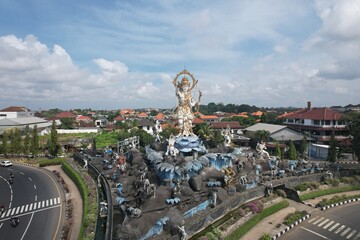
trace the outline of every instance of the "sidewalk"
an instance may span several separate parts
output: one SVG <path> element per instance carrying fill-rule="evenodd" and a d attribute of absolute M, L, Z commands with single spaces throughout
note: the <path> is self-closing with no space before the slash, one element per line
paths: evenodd
<path fill-rule="evenodd" d="M 68 187 L 69 191 L 68 195 L 68 199 L 72 199 L 71 200 L 73 204 L 73 218 L 74 220 L 70 230 L 70 240 L 75 240 L 77 239 L 80 232 L 82 221 L 83 205 L 81 196 L 79 191 L 75 184 L 62 169 L 60 165 L 55 165 L 57 166 L 52 166 L 44 167 L 47 169 L 51 171 L 55 170 L 60 173 L 61 176 L 64 180 Z"/>
<path fill-rule="evenodd" d="M 293 213 L 297 210 L 302 212 L 304 210 L 311 214 L 312 217 L 317 215 L 321 211 L 318 209 L 289 199 L 285 199 L 289 202 L 289 207 L 285 208 L 274 214 L 264 219 L 253 228 L 245 235 L 240 240 L 257 240 L 264 234 L 268 234 L 272 237 L 276 235 L 279 232 L 288 227 L 282 223 L 284 219 L 289 213 Z M 324 198 L 329 199 L 336 195 L 346 195 L 348 196 L 360 194 L 360 190 L 356 190 L 358 191 L 353 191 L 334 194 L 319 197 L 314 199 L 310 199 L 306 201 L 306 203 L 315 205 L 320 202 Z M 279 228 L 275 226 L 281 224 Z"/>
<path fill-rule="evenodd" d="M 321 211 L 319 210 L 304 204 L 288 199 L 286 199 L 289 203 L 289 207 L 285 208 L 270 216 L 264 219 L 253 228 L 245 235 L 240 239 L 243 240 L 256 240 L 260 238 L 263 234 L 269 234 L 271 237 L 275 235 L 279 232 L 287 227 L 286 225 L 282 224 L 282 223 L 284 219 L 287 215 L 296 211 L 296 210 L 301 211 L 305 210 L 310 213 L 312 214 L 317 211 Z M 280 225 L 279 229 L 275 226 L 279 224 L 281 224 Z"/>

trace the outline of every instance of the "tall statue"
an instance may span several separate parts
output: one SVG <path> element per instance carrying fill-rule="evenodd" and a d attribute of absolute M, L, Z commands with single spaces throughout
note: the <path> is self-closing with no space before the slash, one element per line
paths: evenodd
<path fill-rule="evenodd" d="M 178 105 L 176 111 L 176 116 L 177 116 L 180 129 L 179 136 L 185 136 L 183 137 L 191 136 L 195 136 L 192 130 L 192 123 L 195 117 L 193 111 L 193 107 L 197 106 L 197 110 L 198 110 L 202 94 L 200 90 L 197 102 L 194 100 L 192 95 L 192 91 L 198 83 L 198 80 L 195 80 L 192 74 L 185 70 L 184 70 L 178 74 L 173 81 L 173 83 L 176 89 L 176 95 L 178 99 Z M 192 80 L 192 84 L 185 75 L 179 83 L 177 80 L 181 74 L 190 76 Z"/>

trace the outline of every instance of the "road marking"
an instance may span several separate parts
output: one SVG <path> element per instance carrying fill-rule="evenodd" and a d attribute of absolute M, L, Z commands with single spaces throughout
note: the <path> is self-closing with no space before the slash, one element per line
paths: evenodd
<path fill-rule="evenodd" d="M 318 233 L 304 227 L 300 227 L 303 228 L 305 230 L 310 232 L 316 235 L 325 239 L 329 239 L 328 238 Z"/>
<path fill-rule="evenodd" d="M 343 236 L 342 237 L 346 235 L 346 233 L 350 231 L 352 229 L 349 227 L 339 236 Z"/>
<path fill-rule="evenodd" d="M 37 201 L 37 195 L 35 195 L 35 201 Z"/>
<path fill-rule="evenodd" d="M 31 203 L 29 207 L 29 211 L 31 211 L 33 206 L 33 203 Z"/>
<path fill-rule="evenodd" d="M 50 199 L 50 205 L 53 205 L 53 199 Z"/>
<path fill-rule="evenodd" d="M 46 206 L 45 205 L 45 201 L 46 200 L 42 201 L 42 207 Z"/>
<path fill-rule="evenodd" d="M 57 198 L 59 205 L 60 203 L 60 197 Z"/>
<path fill-rule="evenodd" d="M 24 175 L 23 171 L 22 173 L 21 171 L 20 174 Z"/>
<path fill-rule="evenodd" d="M 29 180 L 32 181 L 32 179 L 33 178 L 29 177 Z"/>
<path fill-rule="evenodd" d="M 35 201 L 34 206 L 34 211 L 37 207 L 37 205 Z"/>
<path fill-rule="evenodd" d="M 28 229 L 33 218 L 34 213 L 32 213 L 30 220 L 26 228 L 24 233 L 21 238 L 21 240 L 23 240 L 26 233 Z"/>
<path fill-rule="evenodd" d="M 329 219 L 325 219 L 324 221 L 317 225 L 318 226 L 320 227 L 329 221 Z"/>
<path fill-rule="evenodd" d="M 44 211 L 55 208 L 60 207 L 62 206 L 60 205 L 54 205 L 56 206 L 51 206 L 47 208 L 39 209 L 31 212 L 23 213 L 16 216 L 19 217 L 30 215 L 30 214 Z M 3 219 L 0 219 L 0 222 L 3 222 L 11 219 L 11 216 L 8 217 Z"/>
<path fill-rule="evenodd" d="M 339 224 L 340 223 L 336 223 L 335 225 L 331 227 L 328 231 L 330 231 L 330 232 L 336 228 Z"/>
<path fill-rule="evenodd" d="M 36 189 L 36 185 L 34 183 L 34 189 Z"/>
<path fill-rule="evenodd" d="M 20 213 L 22 213 L 24 209 L 25 206 L 23 205 L 21 208 Z"/>
<path fill-rule="evenodd" d="M 23 211 L 27 212 L 29 205 L 28 203 L 25 207 L 25 210 Z"/>
<path fill-rule="evenodd" d="M 349 239 L 355 234 L 357 230 L 354 230 L 345 238 Z"/>
<path fill-rule="evenodd" d="M 314 222 L 312 223 L 315 225 L 324 219 L 324 217 L 321 217 L 321 218 Z"/>
<path fill-rule="evenodd" d="M 11 211 L 11 209 L 9 209 L 7 214 L 6 217 L 8 217 L 10 215 Z"/>
<path fill-rule="evenodd" d="M 324 226 L 323 229 L 327 229 L 328 227 L 334 223 L 334 221 L 331 221 L 331 222 Z"/>
<path fill-rule="evenodd" d="M 5 212 L 7 211 L 4 211 L 1 216 L 2 219 L 5 215 L 7 213 Z"/>
<path fill-rule="evenodd" d="M 342 225 L 340 228 L 335 231 L 335 234 L 337 234 L 345 228 L 345 225 Z"/>
<path fill-rule="evenodd" d="M 14 214 L 18 214 L 20 209 L 20 207 L 17 207 L 16 209 L 16 213 Z"/>
<path fill-rule="evenodd" d="M 318 217 L 317 217 L 310 219 L 308 222 L 310 223 L 314 221 L 316 219 L 318 219 Z"/>
<path fill-rule="evenodd" d="M 355 237 L 353 240 L 357 240 L 360 236 L 360 231 Z"/>
<path fill-rule="evenodd" d="M 41 202 L 42 201 L 38 202 L 38 208 L 42 207 L 41 206 Z"/>

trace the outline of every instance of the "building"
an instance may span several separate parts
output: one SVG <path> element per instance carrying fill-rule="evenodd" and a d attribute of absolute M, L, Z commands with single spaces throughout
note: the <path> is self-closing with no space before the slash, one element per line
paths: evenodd
<path fill-rule="evenodd" d="M 36 125 L 38 130 L 40 131 L 48 127 L 51 127 L 53 121 L 49 121 L 41 118 L 35 117 L 22 117 L 20 118 L 10 118 L 0 119 L 0 135 L 2 135 L 5 129 L 6 130 L 7 129 L 18 128 L 23 131 L 26 127 L 27 126 L 28 126 L 32 129 Z"/>
<path fill-rule="evenodd" d="M 270 134 L 269 138 L 274 141 L 282 142 L 289 141 L 301 141 L 303 138 L 303 134 L 286 126 L 282 125 L 269 124 L 265 123 L 257 123 L 243 130 L 246 136 L 253 137 L 254 137 L 256 131 L 268 131 Z"/>
<path fill-rule="evenodd" d="M 328 144 L 330 140 L 332 134 L 334 134 L 337 141 L 341 143 L 342 142 L 347 142 L 348 137 L 348 130 L 345 121 L 342 120 L 343 114 L 339 112 L 333 110 L 329 108 L 311 108 L 311 102 L 308 102 L 307 107 L 298 111 L 288 114 L 282 118 L 286 119 L 283 124 L 287 126 L 292 129 L 296 130 L 309 136 L 315 139 L 317 143 L 322 144 Z"/>
<path fill-rule="evenodd" d="M 0 119 L 9 118 L 7 119 L 21 118 L 34 117 L 34 112 L 24 107 L 15 106 L 11 106 L 0 110 Z"/>

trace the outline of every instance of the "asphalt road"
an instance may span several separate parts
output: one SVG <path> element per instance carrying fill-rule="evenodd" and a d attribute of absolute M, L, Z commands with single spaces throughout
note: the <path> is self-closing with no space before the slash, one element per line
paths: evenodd
<path fill-rule="evenodd" d="M 0 167 L 0 204 L 4 204 L 7 208 L 6 212 L 0 214 L 0 239 L 23 240 L 23 239 L 32 240 L 46 239 L 53 240 L 60 238 L 64 215 L 63 212 L 64 207 L 62 203 L 63 195 L 62 190 L 50 172 L 35 168 L 17 165 L 14 164 L 12 167 Z M 20 222 L 16 229 L 10 225 L 10 218 L 15 216 L 19 218 Z M 10 184 L 8 180 L 11 171 L 14 173 L 14 183 Z"/>
<path fill-rule="evenodd" d="M 360 240 L 360 202 L 355 202 L 353 203 L 347 204 L 337 207 L 331 208 L 316 215 L 310 218 L 279 238 L 280 239 L 303 240 L 303 239 L 310 240 L 322 240 L 327 239 L 336 240 L 345 239 Z"/>

